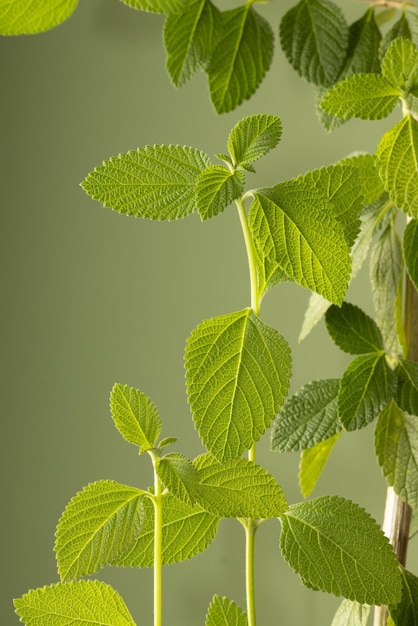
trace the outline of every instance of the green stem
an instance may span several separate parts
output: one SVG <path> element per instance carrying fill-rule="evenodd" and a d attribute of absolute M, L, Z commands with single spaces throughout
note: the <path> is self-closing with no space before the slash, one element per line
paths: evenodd
<path fill-rule="evenodd" d="M 256 263 L 256 258 L 255 251 L 249 227 L 243 199 L 241 198 L 235 201 L 237 207 L 245 243 L 248 261 L 250 278 L 251 292 L 251 307 L 255 314 L 259 315 L 261 300 L 259 296 Z"/>
<path fill-rule="evenodd" d="M 161 626 L 162 622 L 162 521 L 163 508 L 162 505 L 162 492 L 161 483 L 156 470 L 156 465 L 158 458 L 154 452 L 150 451 L 154 470 L 154 494 L 153 498 L 154 512 L 154 558 L 153 562 L 154 580 L 154 626 Z"/>
<path fill-rule="evenodd" d="M 257 527 L 257 522 L 249 518 L 244 526 L 246 535 L 246 592 L 247 610 L 248 626 L 256 626 L 255 594 L 254 575 L 254 556 L 255 534 Z"/>

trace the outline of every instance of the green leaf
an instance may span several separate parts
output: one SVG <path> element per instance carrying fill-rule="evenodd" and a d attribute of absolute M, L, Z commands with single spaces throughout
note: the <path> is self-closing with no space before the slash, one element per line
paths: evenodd
<path fill-rule="evenodd" d="M 226 167 L 219 165 L 213 165 L 206 168 L 199 177 L 196 184 L 196 205 L 201 218 L 203 220 L 216 216 L 221 212 L 236 199 L 242 196 L 245 179 L 242 171 L 233 172 Z"/>
<path fill-rule="evenodd" d="M 405 263 L 409 276 L 415 287 L 418 291 L 418 220 L 411 220 L 407 225 L 404 233 L 403 242 L 403 246 L 405 261 Z"/>
<path fill-rule="evenodd" d="M 370 606 L 353 601 L 344 599 L 341 603 L 335 615 L 331 626 L 367 626 L 369 613 L 370 613 Z"/>
<path fill-rule="evenodd" d="M 167 14 L 178 11 L 184 10 L 185 0 L 121 0 L 121 2 L 137 10 L 156 13 L 163 14 Z"/>
<path fill-rule="evenodd" d="M 136 626 L 123 600 L 117 592 L 109 585 L 96 580 L 80 580 L 71 582 L 55 584 L 30 591 L 14 601 L 17 615 L 29 626 L 66 626 L 70 625 L 85 626 L 129 626 Z"/>
<path fill-rule="evenodd" d="M 175 437 L 167 437 L 158 442 L 158 447 L 161 449 L 167 446 L 177 442 L 178 439 Z"/>
<path fill-rule="evenodd" d="M 375 434 L 375 448 L 378 461 L 388 485 L 393 487 L 396 493 L 413 508 L 418 508 L 418 416 L 410 415 L 399 408 L 392 400 L 383 410 L 377 423 Z"/>
<path fill-rule="evenodd" d="M 298 393 L 288 399 L 273 422 L 271 432 L 271 449 L 279 451 L 294 451 L 312 447 L 343 429 L 338 419 L 337 408 L 337 399 L 339 388 L 339 379 L 330 379 L 310 382 L 301 388 Z"/>
<path fill-rule="evenodd" d="M 256 442 L 269 426 L 283 401 L 288 389 L 291 366 L 290 350 L 285 340 L 273 329 L 264 324 L 249 308 L 245 310 L 204 321 L 192 333 L 187 342 L 185 357 L 188 396 L 197 430 L 206 448 L 221 461 L 227 461 L 239 456 Z"/>
<path fill-rule="evenodd" d="M 101 202 L 104 206 L 124 214 L 159 220 L 170 220 L 184 217 L 195 211 L 195 188 L 197 180 L 202 171 L 210 164 L 210 160 L 204 153 L 192 148 L 173 145 L 159 145 L 142 148 L 111 158 L 88 175 L 81 185 L 85 192 L 92 198 Z"/>
<path fill-rule="evenodd" d="M 340 308 L 334 305 L 329 308 L 325 317 L 327 330 L 336 345 L 342 350 L 350 354 L 365 354 L 383 349 L 383 341 L 381 333 L 375 322 L 365 313 L 359 307 L 344 301 Z"/>
<path fill-rule="evenodd" d="M 199 480 L 198 473 L 191 461 L 182 455 L 177 453 L 170 453 L 158 460 L 157 467 L 157 473 L 164 487 L 168 489 L 170 493 L 190 506 L 196 503 L 197 499 L 197 493 L 199 489 Z"/>
<path fill-rule="evenodd" d="M 205 511 L 198 505 L 191 507 L 174 496 L 168 493 L 163 495 L 162 559 L 162 564 L 166 565 L 190 559 L 205 550 L 213 540 L 216 534 L 219 522 L 219 518 Z M 140 534 L 136 541 L 115 559 L 111 564 L 116 566 L 135 567 L 152 567 L 154 558 L 154 511 L 153 504 L 148 498 L 144 498 L 144 520 Z"/>
<path fill-rule="evenodd" d="M 209 88 L 212 102 L 217 113 L 224 113 L 234 109 L 245 100 L 251 97 L 263 79 L 270 65 L 272 59 L 274 43 L 274 38 L 270 25 L 251 6 L 250 2 L 245 5 L 222 13 L 221 34 L 217 45 L 214 50 L 208 69 Z"/>
<path fill-rule="evenodd" d="M 248 626 L 248 620 L 245 612 L 234 602 L 225 597 L 221 597 L 216 595 L 213 598 L 208 610 L 206 618 L 205 626 Z"/>
<path fill-rule="evenodd" d="M 308 335 L 323 317 L 328 309 L 331 305 L 329 301 L 325 300 L 323 297 L 316 293 L 312 293 L 310 297 L 307 309 L 305 312 L 303 324 L 298 338 L 300 342 L 308 336 Z"/>
<path fill-rule="evenodd" d="M 282 47 L 291 65 L 303 78 L 317 85 L 329 86 L 335 82 L 341 70 L 345 58 L 348 41 L 348 28 L 343 15 L 339 7 L 328 0 L 301 0 L 298 4 L 289 10 L 282 19 L 280 26 L 280 37 Z"/>
<path fill-rule="evenodd" d="M 364 153 L 358 154 L 341 161 L 343 162 L 357 167 L 360 181 L 364 205 L 368 205 L 377 201 L 384 191 L 384 187 L 378 173 L 375 164 L 375 155 L 371 154 Z"/>
<path fill-rule="evenodd" d="M 228 149 L 235 166 L 240 166 L 245 167 L 263 156 L 276 147 L 281 138 L 282 132 L 282 127 L 280 118 L 273 115 L 261 114 L 257 114 L 246 117 L 240 120 L 231 131 L 228 140 Z"/>
<path fill-rule="evenodd" d="M 398 602 L 401 592 L 400 577 L 396 559 L 391 546 L 376 522 L 358 505 L 337 496 L 325 496 L 290 506 L 281 518 L 282 528 L 280 547 L 286 561 L 300 576 L 303 583 L 310 588 L 323 591 L 365 604 L 380 604 Z"/>
<path fill-rule="evenodd" d="M 281 488 L 273 477 L 263 468 L 244 458 L 239 458 L 220 464 L 212 455 L 206 454 L 194 460 L 195 465 L 199 472 L 200 489 L 199 494 L 199 504 L 211 513 L 224 517 L 270 518 L 279 516 L 286 510 L 288 506 Z"/>
<path fill-rule="evenodd" d="M 376 22 L 375 8 L 371 6 L 362 17 L 350 25 L 349 30 L 349 37 L 348 48 L 345 62 L 342 73 L 345 76 L 357 73 L 377 73 L 380 71 L 379 52 L 379 48 L 382 37 L 380 30 Z"/>
<path fill-rule="evenodd" d="M 376 157 L 376 165 L 386 190 L 397 207 L 413 217 L 418 218 L 418 123 L 412 116 L 407 114 L 404 118 L 384 134 L 379 143 Z"/>
<path fill-rule="evenodd" d="M 386 356 L 384 352 L 374 352 L 370 354 L 358 356 L 348 366 L 341 379 L 338 401 L 338 411 L 339 417 L 345 428 L 349 431 L 362 428 L 375 419 L 392 397 L 395 389 L 395 375 L 386 362 Z"/>
<path fill-rule="evenodd" d="M 402 590 L 402 598 L 400 603 L 390 606 L 390 615 L 395 626 L 418 626 L 418 578 L 410 572 L 404 569 L 401 570 Z"/>
<path fill-rule="evenodd" d="M 140 449 L 140 453 L 143 453 L 155 446 L 157 440 L 161 430 L 161 418 L 153 402 L 142 392 L 134 388 L 116 383 L 113 388 L 111 393 L 110 400 L 111 414 L 117 428 L 126 441 L 138 445 Z"/>
<path fill-rule="evenodd" d="M 0 0 L 0 35 L 12 35 L 33 34 L 43 32 L 53 28 L 69 18 L 78 5 L 78 0 Z"/>
<path fill-rule="evenodd" d="M 57 525 L 55 548 L 59 574 L 64 581 L 94 573 L 110 562 L 121 552 L 136 539 L 140 532 L 143 521 L 143 496 L 147 492 L 109 480 L 103 480 L 88 485 L 71 500 L 65 509 Z"/>
<path fill-rule="evenodd" d="M 167 70 L 174 85 L 178 87 L 187 82 L 197 70 L 206 66 L 219 34 L 220 13 L 210 0 L 193 0 L 186 4 L 181 11 L 169 13 L 164 25 L 164 42 L 167 53 Z"/>
<path fill-rule="evenodd" d="M 397 38 L 390 44 L 382 61 L 382 74 L 393 86 L 399 89 L 406 95 L 417 85 L 418 77 L 418 49 L 410 40 L 403 38 Z"/>
<path fill-rule="evenodd" d="M 387 32 L 382 40 L 381 45 L 380 56 L 383 57 L 387 49 L 392 41 L 400 37 L 409 39 L 418 45 L 418 16 L 414 10 L 407 10 L 405 5 L 402 9 L 401 15 L 398 21 L 393 24 L 392 26 Z"/>
<path fill-rule="evenodd" d="M 397 405 L 403 410 L 413 415 L 418 415 L 418 363 L 400 358 L 398 362 L 397 374 L 398 378 L 396 397 Z"/>
<path fill-rule="evenodd" d="M 302 495 L 306 498 L 312 493 L 329 457 L 332 450 L 341 435 L 341 431 L 331 437 L 318 443 L 313 447 L 303 450 L 301 454 L 299 468 L 299 483 Z"/>

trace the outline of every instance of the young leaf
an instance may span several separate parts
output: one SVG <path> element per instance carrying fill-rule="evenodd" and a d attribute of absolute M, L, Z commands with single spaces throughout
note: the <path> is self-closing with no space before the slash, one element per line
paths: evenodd
<path fill-rule="evenodd" d="M 341 424 L 338 419 L 337 408 L 337 399 L 339 388 L 339 379 L 329 379 L 310 382 L 301 388 L 298 393 L 289 398 L 273 421 L 271 432 L 271 449 L 279 451 L 291 451 L 309 448 L 329 438 L 342 429 Z"/>
<path fill-rule="evenodd" d="M 221 597 L 216 595 L 213 598 L 208 610 L 206 618 L 205 626 L 248 626 L 248 621 L 245 612 L 234 602 L 225 597 Z"/>
<path fill-rule="evenodd" d="M 376 165 L 386 190 L 397 207 L 413 217 L 418 218 L 418 123 L 412 116 L 407 114 L 404 118 L 383 135 L 379 143 L 376 158 Z"/>
<path fill-rule="evenodd" d="M 30 591 L 14 601 L 17 615 L 29 626 L 67 626 L 72 623 L 78 626 L 115 626 L 136 626 L 123 600 L 117 592 L 109 585 L 96 580 L 80 580 L 64 583 L 59 583 Z"/>
<path fill-rule="evenodd" d="M 395 492 L 413 508 L 418 508 L 418 416 L 410 415 L 399 408 L 392 400 L 383 410 L 377 423 L 375 434 L 375 448 L 378 461 L 388 485 L 393 486 Z"/>
<path fill-rule="evenodd" d="M 370 606 L 353 601 L 344 599 L 341 603 L 335 615 L 331 626 L 367 626 L 369 613 L 370 613 Z"/>
<path fill-rule="evenodd" d="M 397 371 L 398 379 L 396 395 L 396 400 L 399 407 L 408 413 L 418 416 L 418 363 L 400 358 L 398 362 L 398 366 Z"/>
<path fill-rule="evenodd" d="M 196 458 L 194 462 L 199 474 L 200 489 L 198 498 L 201 506 L 213 514 L 225 517 L 271 518 L 280 516 L 288 507 L 282 490 L 274 478 L 261 467 L 244 458 L 238 458 L 221 464 L 211 455 L 206 454 Z"/>
<path fill-rule="evenodd" d="M 381 333 L 375 322 L 358 307 L 347 302 L 343 302 L 340 308 L 334 305 L 329 308 L 325 317 L 326 325 L 328 332 L 333 340 L 340 349 L 350 354 L 366 354 L 371 352 L 383 350 L 383 341 Z"/>
<path fill-rule="evenodd" d="M 142 499 L 145 492 L 135 488 L 126 486 L 110 480 L 103 480 L 88 485 L 71 500 L 64 511 L 57 526 L 55 548 L 59 574 L 64 581 L 94 573 L 110 562 L 129 545 L 133 542 L 140 533 L 143 520 L 143 506 Z"/>
<path fill-rule="evenodd" d="M 138 445 L 140 449 L 141 454 L 154 447 L 161 430 L 161 419 L 157 409 L 151 400 L 145 394 L 138 390 L 127 385 L 122 385 L 117 383 L 113 387 L 110 398 L 111 414 L 117 428 L 126 441 Z"/>
<path fill-rule="evenodd" d="M 301 454 L 299 468 L 299 484 L 302 495 L 306 498 L 312 493 L 329 457 L 332 450 L 341 435 L 341 431 L 331 437 L 318 443 L 313 447 L 303 450 Z"/>
<path fill-rule="evenodd" d="M 404 233 L 403 244 L 405 263 L 409 276 L 415 287 L 418 291 L 418 220 L 411 220 L 407 225 Z"/>
<path fill-rule="evenodd" d="M 188 396 L 197 430 L 205 446 L 219 461 L 227 461 L 239 456 L 256 442 L 269 426 L 287 394 L 291 367 L 290 350 L 285 340 L 274 330 L 266 325 L 249 309 L 204 321 L 192 333 L 187 342 L 185 357 Z"/>
<path fill-rule="evenodd" d="M 216 216 L 221 212 L 236 199 L 242 195 L 245 179 L 242 171 L 233 172 L 226 167 L 219 165 L 213 165 L 208 167 L 202 172 L 197 180 L 196 187 L 196 205 L 201 218 L 203 220 Z"/>
<path fill-rule="evenodd" d="M 338 413 L 343 426 L 349 431 L 362 428 L 375 419 L 392 397 L 395 389 L 395 374 L 386 363 L 386 356 L 384 352 L 372 352 L 374 353 L 359 356 L 354 359 L 347 368 L 342 377 L 338 399 Z"/>
<path fill-rule="evenodd" d="M 240 120 L 231 131 L 228 140 L 228 149 L 235 166 L 240 166 L 245 167 L 257 160 L 276 147 L 281 138 L 282 132 L 282 127 L 280 118 L 274 115 L 258 114 L 246 117 Z"/>
<path fill-rule="evenodd" d="M 78 0 L 0 0 L 0 35 L 12 35 L 33 34 L 42 32 L 53 28 L 69 18 L 78 5 Z"/>
<path fill-rule="evenodd" d="M 190 147 L 171 145 L 161 145 L 142 148 L 112 158 L 93 170 L 80 185 L 91 198 L 101 202 L 104 206 L 124 214 L 159 220 L 171 220 L 185 217 L 195 211 L 195 188 L 197 180 L 202 171 L 210 164 L 210 160 L 204 153 Z"/>
<path fill-rule="evenodd" d="M 280 541 L 280 548 L 285 559 L 300 576 L 303 583 L 310 588 L 325 591 L 364 604 L 377 604 L 394 603 L 399 600 L 401 592 L 400 576 L 395 555 L 387 539 L 375 521 L 358 505 L 337 496 L 325 496 L 293 505 L 281 516 L 282 530 Z"/>
<path fill-rule="evenodd" d="M 170 493 L 190 506 L 196 503 L 197 499 L 197 493 L 199 489 L 199 480 L 198 473 L 191 461 L 182 455 L 177 453 L 170 453 L 158 460 L 157 467 L 157 473 L 164 487 L 168 489 Z"/>
<path fill-rule="evenodd" d="M 274 39 L 270 24 L 251 7 L 251 2 L 246 5 L 221 13 L 221 33 L 218 43 L 213 52 L 208 69 L 209 88 L 212 102 L 217 113 L 223 113 L 233 110 L 246 99 L 252 96 L 261 82 L 269 68 L 273 56 Z"/>
<path fill-rule="evenodd" d="M 402 598 L 400 602 L 389 607 L 391 617 L 395 626 L 418 626 L 418 578 L 410 572 L 404 569 L 401 570 L 402 592 Z"/>
<path fill-rule="evenodd" d="M 168 14 L 182 10 L 184 7 L 186 0 L 120 0 L 125 4 L 137 10 L 156 13 L 161 14 Z"/>
<path fill-rule="evenodd" d="M 335 82 L 341 70 L 345 57 L 348 41 L 348 28 L 340 8 L 328 0 L 301 0 L 298 4 L 289 10 L 282 19 L 280 26 L 280 37 L 282 47 L 291 65 L 305 79 L 317 85 L 329 86 Z"/>
<path fill-rule="evenodd" d="M 417 86 L 418 74 L 418 49 L 410 40 L 403 38 L 397 38 L 390 44 L 382 61 L 382 74 L 393 86 L 398 88 L 406 95 Z"/>

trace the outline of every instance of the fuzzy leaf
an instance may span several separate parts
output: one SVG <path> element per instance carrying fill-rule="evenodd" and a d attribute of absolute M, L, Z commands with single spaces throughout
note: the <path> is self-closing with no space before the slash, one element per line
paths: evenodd
<path fill-rule="evenodd" d="M 0 0 L 0 35 L 12 35 L 33 34 L 43 32 L 53 28 L 69 18 L 78 5 L 78 0 Z"/>
<path fill-rule="evenodd" d="M 410 572 L 404 569 L 401 570 L 402 590 L 402 598 L 399 604 L 390 606 L 390 615 L 395 626 L 418 626 L 418 578 Z"/>
<path fill-rule="evenodd" d="M 177 453 L 170 453 L 161 458 L 157 465 L 157 472 L 159 477 L 165 488 L 167 488 L 171 494 L 178 498 L 190 506 L 196 503 L 197 499 L 197 493 L 199 489 L 199 479 L 197 471 L 191 461 L 182 455 Z"/>
<path fill-rule="evenodd" d="M 331 437 L 318 443 L 314 446 L 303 450 L 301 454 L 299 468 L 299 484 L 302 495 L 306 498 L 312 493 L 329 457 L 332 450 L 341 435 L 341 431 Z"/>
<path fill-rule="evenodd" d="M 404 233 L 403 244 L 405 263 L 409 276 L 415 287 L 418 291 L 418 220 L 411 220 L 407 225 Z"/>
<path fill-rule="evenodd" d="M 184 10 L 186 0 L 121 0 L 121 2 L 137 10 L 161 14 L 167 14 Z"/>
<path fill-rule="evenodd" d="M 192 333 L 188 340 L 185 354 L 187 389 L 194 420 L 201 439 L 209 451 L 222 462 L 239 456 L 256 442 L 269 426 L 287 394 L 291 367 L 290 350 L 285 340 L 274 330 L 266 325 L 248 309 L 204 321 Z"/>
<path fill-rule="evenodd" d="M 281 138 L 282 132 L 282 127 L 280 118 L 273 115 L 257 114 L 252 115 L 240 120 L 231 131 L 228 140 L 228 149 L 232 158 L 233 162 L 236 166 L 240 165 L 244 167 L 260 158 L 276 147 Z"/>
<path fill-rule="evenodd" d="M 248 620 L 245 612 L 234 602 L 225 597 L 221 597 L 216 595 L 213 598 L 208 610 L 206 618 L 205 626 L 248 626 Z"/>
<path fill-rule="evenodd" d="M 159 145 L 142 148 L 111 158 L 88 175 L 81 185 L 85 192 L 92 198 L 101 202 L 104 206 L 124 214 L 159 220 L 170 220 L 184 217 L 195 211 L 195 185 L 200 174 L 211 162 L 204 153 L 193 148 L 171 145 Z"/>
<path fill-rule="evenodd" d="M 88 485 L 71 500 L 65 509 L 57 526 L 55 547 L 58 569 L 61 580 L 65 581 L 94 573 L 111 562 L 121 552 L 136 539 L 140 533 L 143 520 L 143 501 L 144 491 L 109 480 L 103 480 Z"/>
<path fill-rule="evenodd" d="M 347 302 L 343 302 L 340 308 L 334 305 L 328 309 L 325 318 L 328 332 L 335 343 L 340 349 L 350 354 L 365 354 L 383 349 L 383 342 L 381 333 L 375 322 L 358 307 Z"/>
<path fill-rule="evenodd" d="M 399 571 L 394 553 L 387 539 L 375 521 L 358 505 L 337 496 L 324 496 L 318 498 L 290 506 L 281 518 L 282 526 L 280 545 L 283 556 L 289 564 L 300 576 L 303 583 L 310 588 L 324 591 L 362 603 L 379 605 L 399 601 L 401 592 Z"/>
<path fill-rule="evenodd" d="M 370 609 L 369 605 L 360 604 L 354 601 L 344 599 L 341 603 L 335 615 L 331 626 L 367 626 Z"/>
<path fill-rule="evenodd" d="M 417 86 L 418 76 L 418 49 L 410 40 L 403 38 L 396 38 L 389 46 L 382 62 L 382 74 L 393 86 L 398 88 L 406 95 Z"/>
<path fill-rule="evenodd" d="M 375 155 L 364 153 L 347 158 L 341 162 L 346 163 L 356 167 L 359 175 L 364 204 L 367 205 L 371 204 L 377 201 L 384 191 L 384 187 L 375 166 Z"/>
<path fill-rule="evenodd" d="M 157 409 L 151 400 L 145 394 L 138 390 L 127 385 L 115 384 L 112 390 L 110 400 L 111 413 L 116 426 L 119 431 L 126 441 L 138 445 L 140 449 L 141 454 L 154 447 L 161 430 L 161 419 Z"/>
<path fill-rule="evenodd" d="M 396 397 L 397 405 L 403 410 L 413 415 L 418 415 L 418 363 L 400 358 L 398 362 L 397 374 L 398 378 Z"/>
<path fill-rule="evenodd" d="M 67 626 L 71 625 L 86 626 L 136 626 L 123 600 L 117 592 L 109 585 L 96 580 L 80 580 L 71 582 L 55 584 L 30 591 L 14 601 L 16 611 L 22 622 L 30 626 Z"/>
<path fill-rule="evenodd" d="M 208 69 L 209 88 L 212 102 L 217 113 L 224 113 L 234 109 L 245 100 L 251 97 L 263 79 L 270 65 L 273 53 L 274 39 L 270 25 L 248 3 L 243 6 L 221 13 L 221 33 L 218 43 L 213 52 Z"/>
<path fill-rule="evenodd" d="M 228 168 L 220 165 L 213 165 L 206 168 L 199 177 L 196 184 L 196 205 L 201 218 L 203 220 L 216 216 L 221 212 L 236 199 L 242 196 L 245 179 L 242 171 L 231 172 Z"/>

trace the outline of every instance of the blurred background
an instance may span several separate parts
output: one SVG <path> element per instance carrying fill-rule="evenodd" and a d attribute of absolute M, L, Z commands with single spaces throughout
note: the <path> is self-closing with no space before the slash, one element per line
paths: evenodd
<path fill-rule="evenodd" d="M 203 451 L 191 419 L 184 388 L 183 352 L 187 336 L 201 320 L 249 306 L 249 278 L 238 218 L 232 207 L 218 218 L 202 224 L 196 215 L 175 223 L 155 223 L 122 216 L 89 199 L 78 185 L 90 171 L 110 156 L 152 143 L 189 144 L 210 154 L 225 152 L 228 132 L 239 119 L 254 112 L 280 115 L 284 131 L 279 147 L 258 163 L 257 174 L 247 175 L 248 186 L 267 186 L 337 160 L 356 150 L 375 151 L 378 139 L 391 122 L 350 122 L 328 136 L 315 118 L 312 88 L 297 77 L 285 60 L 277 40 L 278 23 L 292 0 L 277 0 L 257 8 L 271 23 L 276 33 L 276 53 L 271 69 L 254 97 L 233 112 L 220 117 L 213 111 L 203 73 L 177 91 L 166 76 L 162 36 L 163 16 L 136 12 L 116 0 L 82 0 L 72 17 L 60 27 L 38 36 L 0 38 L 1 93 L 0 102 L 1 171 L 2 373 L 2 506 L 1 525 L 2 583 L 0 624 L 17 624 L 11 600 L 28 590 L 58 581 L 53 550 L 55 526 L 66 504 L 85 484 L 106 478 L 145 488 L 151 481 L 149 462 L 119 436 L 109 415 L 109 393 L 115 381 L 137 387 L 152 398 L 164 419 L 163 436 L 178 436 L 177 450 L 193 458 Z M 202 625 L 213 594 L 227 595 L 244 607 L 244 535 L 237 521 L 223 520 L 213 545 L 196 559 L 164 569 L 164 619 L 169 626 Z M 278 549 L 279 523 L 272 520 L 261 527 L 256 542 L 256 587 L 259 625 L 322 626 L 330 623 L 340 600 L 305 588 L 284 562 Z M 321 323 L 302 344 L 297 341 L 310 293 L 289 283 L 266 295 L 261 317 L 285 336 L 293 350 L 292 392 L 311 379 L 340 376 L 349 360 L 332 345 Z M 373 427 L 341 438 L 313 495 L 337 494 L 355 501 L 381 522 L 386 489 L 373 454 Z M 152 624 L 152 571 L 106 568 L 97 575 L 120 591 L 138 625 Z M 302 500 L 298 487 L 298 455 L 270 453 L 268 433 L 259 444 L 258 460 L 279 480 L 290 503 Z M 371 311 L 366 268 L 350 289 L 348 299 Z M 339 0 L 349 21 L 364 12 L 365 6 Z M 410 545 L 409 568 L 418 572 L 418 541 Z M 215 3 L 221 8 L 232 8 L 240 2 L 226 0 Z"/>

